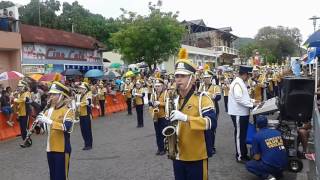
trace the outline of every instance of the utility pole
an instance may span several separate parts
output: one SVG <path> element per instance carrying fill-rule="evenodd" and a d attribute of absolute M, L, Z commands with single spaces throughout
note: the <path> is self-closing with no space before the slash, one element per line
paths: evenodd
<path fill-rule="evenodd" d="M 313 21 L 314 31 L 315 33 L 316 30 L 317 20 L 320 19 L 320 17 L 314 16 L 313 16 L 310 18 L 308 19 Z"/>
<path fill-rule="evenodd" d="M 38 15 L 39 20 L 38 18 L 39 22 L 39 26 L 41 27 L 41 0 L 39 0 L 39 6 L 38 10 L 39 16 Z"/>

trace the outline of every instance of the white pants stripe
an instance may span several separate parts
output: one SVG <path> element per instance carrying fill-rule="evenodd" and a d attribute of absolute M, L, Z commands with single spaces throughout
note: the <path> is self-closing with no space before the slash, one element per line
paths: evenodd
<path fill-rule="evenodd" d="M 241 154 L 240 141 L 240 116 L 236 116 L 236 126 L 237 130 L 236 137 L 236 145 L 238 156 L 237 158 L 240 162 L 241 158 Z"/>

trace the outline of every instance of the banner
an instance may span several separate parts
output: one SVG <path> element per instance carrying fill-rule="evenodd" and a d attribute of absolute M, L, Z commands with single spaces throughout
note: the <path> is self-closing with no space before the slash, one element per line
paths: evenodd
<path fill-rule="evenodd" d="M 25 74 L 43 74 L 45 72 L 45 68 L 44 65 L 22 65 L 22 73 Z"/>
<path fill-rule="evenodd" d="M 100 54 L 95 50 L 90 50 L 84 49 L 59 46 L 43 45 L 37 44 L 23 44 L 23 49 L 22 53 L 23 59 L 42 60 L 70 60 L 75 61 L 96 62 L 101 62 L 102 64 L 102 58 Z"/>

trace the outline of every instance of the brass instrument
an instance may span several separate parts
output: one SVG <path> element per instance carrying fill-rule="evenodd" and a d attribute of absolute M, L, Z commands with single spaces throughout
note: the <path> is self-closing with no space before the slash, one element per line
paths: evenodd
<path fill-rule="evenodd" d="M 22 144 L 20 146 L 23 148 L 31 147 L 32 145 L 32 141 L 31 136 L 35 131 L 38 135 L 40 132 L 42 127 L 43 129 L 45 125 L 43 124 L 40 125 L 38 122 L 37 117 L 33 122 L 31 126 L 27 131 L 26 137 Z M 46 107 L 38 114 L 43 113 L 48 110 L 51 106 L 51 99 L 49 99 L 46 106 Z"/>
<path fill-rule="evenodd" d="M 162 133 L 165 137 L 164 143 L 165 147 L 165 150 L 167 153 L 168 158 L 173 160 L 176 159 L 176 155 L 178 154 L 178 147 L 177 149 L 178 141 L 178 137 L 176 132 L 177 132 L 176 128 L 178 124 L 178 121 L 173 121 L 168 126 L 163 129 Z M 179 98 L 176 93 L 172 93 L 174 94 L 169 94 L 169 97 L 166 98 L 165 107 L 165 116 L 167 120 L 170 120 L 170 116 L 172 111 L 178 109 L 178 104 Z"/>

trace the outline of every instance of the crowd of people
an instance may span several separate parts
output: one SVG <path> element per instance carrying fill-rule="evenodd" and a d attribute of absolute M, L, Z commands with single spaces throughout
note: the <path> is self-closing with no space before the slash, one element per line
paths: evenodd
<path fill-rule="evenodd" d="M 48 132 L 47 153 L 51 179 L 56 180 L 67 179 L 71 148 L 70 136 L 75 122 L 79 121 L 84 144 L 83 150 L 89 150 L 93 148 L 93 140 L 91 123 L 93 106 L 100 110 L 100 116 L 105 116 L 106 95 L 114 96 L 116 91 L 122 92 L 127 104 L 128 115 L 132 115 L 132 107 L 136 108 L 137 128 L 144 128 L 144 107 L 146 103 L 154 123 L 156 148 L 156 155 L 167 155 L 173 162 L 174 175 L 176 180 L 199 179 L 208 179 L 208 159 L 217 152 L 215 138 L 217 131 L 220 110 L 218 102 L 223 99 L 226 113 L 230 115 L 234 126 L 235 160 L 239 163 L 245 163 L 248 170 L 263 179 L 280 178 L 287 164 L 287 155 L 280 132 L 267 128 L 268 122 L 266 116 L 253 116 L 254 121 L 260 131 L 253 138 L 251 154 L 248 153 L 246 141 L 247 131 L 250 115 L 250 109 L 267 99 L 281 95 L 281 77 L 291 74 L 287 65 L 271 65 L 250 67 L 241 65 L 237 70 L 223 71 L 212 69 L 208 66 L 200 70 L 188 59 L 186 50 L 182 49 L 173 74 L 165 74 L 157 71 L 152 74 L 146 73 L 134 76 L 124 77 L 124 83 L 118 83 L 114 80 L 109 81 L 84 79 L 79 81 L 68 80 L 63 83 L 57 77 L 53 82 L 45 83 L 25 79 L 20 81 L 15 92 L 9 87 L 4 89 L 0 87 L 2 91 L 0 99 L 2 112 L 8 117 L 7 124 L 13 127 L 12 115 L 17 112 L 23 143 L 19 145 L 24 149 L 30 115 L 33 116 L 43 129 Z M 299 131 L 303 148 L 303 153 L 307 153 L 307 141 L 310 124 L 302 124 Z M 143 101 L 148 98 L 148 103 Z"/>

